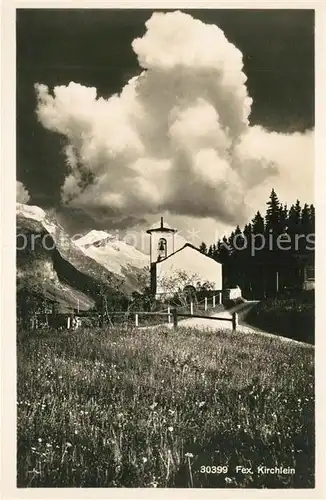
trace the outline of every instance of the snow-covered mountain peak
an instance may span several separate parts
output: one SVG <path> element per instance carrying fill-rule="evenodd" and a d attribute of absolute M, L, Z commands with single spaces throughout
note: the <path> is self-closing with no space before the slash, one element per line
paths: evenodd
<path fill-rule="evenodd" d="M 95 260 L 107 269 L 119 274 L 123 274 L 123 268 L 130 266 L 137 268 L 142 268 L 148 265 L 149 260 L 148 256 L 131 245 L 111 234 L 105 231 L 90 230 L 91 231 L 79 239 L 75 241 L 75 244 L 88 256 Z"/>
<path fill-rule="evenodd" d="M 105 231 L 99 230 L 91 230 L 91 231 L 87 233 L 87 234 L 76 240 L 75 239 L 75 244 L 79 246 L 79 247 L 83 247 L 87 248 L 88 246 L 93 245 L 98 246 L 97 244 L 101 242 L 103 242 L 103 240 L 112 240 L 114 237 L 109 233 Z"/>
<path fill-rule="evenodd" d="M 16 215 L 20 216 L 40 222 L 44 227 L 51 235 L 55 235 L 58 231 L 62 230 L 61 226 L 51 217 L 47 213 L 46 211 L 41 208 L 37 206 L 29 205 L 20 203 L 16 203 Z"/>
<path fill-rule="evenodd" d="M 75 252 L 74 248 L 83 254 L 95 261 L 107 270 L 118 275 L 125 276 L 126 271 L 130 266 L 134 268 L 143 268 L 149 264 L 149 256 L 122 240 L 118 239 L 116 235 L 102 230 L 91 230 L 85 235 L 78 239 L 74 240 L 70 237 L 58 223 L 55 218 L 39 207 L 17 203 L 16 210 L 17 215 L 25 218 L 35 220 L 41 223 L 46 230 L 53 236 L 58 248 L 62 251 L 68 253 L 71 259 L 71 252 Z"/>
<path fill-rule="evenodd" d="M 44 210 L 37 206 L 33 206 L 20 203 L 16 203 L 16 211 L 17 215 L 20 215 L 25 217 L 28 218 L 42 222 L 45 218 L 46 217 L 46 213 Z"/>

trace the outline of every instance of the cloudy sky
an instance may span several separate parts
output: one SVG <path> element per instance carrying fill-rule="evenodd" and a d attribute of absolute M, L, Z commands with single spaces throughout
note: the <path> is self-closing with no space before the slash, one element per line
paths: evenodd
<path fill-rule="evenodd" d="M 258 208 L 262 209 L 273 186 L 282 200 L 292 204 L 298 197 L 303 202 L 313 202 L 314 80 L 314 11 L 282 10 L 188 10 L 184 12 L 139 10 L 24 10 L 17 12 L 17 196 L 22 201 L 52 210 L 71 233 L 94 229 L 143 229 L 164 214 L 179 229 L 193 232 L 193 244 L 211 240 L 228 228 L 246 222 Z"/>

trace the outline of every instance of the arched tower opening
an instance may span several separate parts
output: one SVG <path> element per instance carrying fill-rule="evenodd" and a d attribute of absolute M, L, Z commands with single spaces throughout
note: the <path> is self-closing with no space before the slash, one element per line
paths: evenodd
<path fill-rule="evenodd" d="M 150 236 L 150 262 L 151 264 L 162 260 L 166 258 L 170 255 L 174 253 L 174 238 L 176 231 L 176 229 L 171 228 L 168 224 L 163 221 L 163 217 L 161 217 L 160 223 L 156 224 L 150 228 L 147 232 Z"/>

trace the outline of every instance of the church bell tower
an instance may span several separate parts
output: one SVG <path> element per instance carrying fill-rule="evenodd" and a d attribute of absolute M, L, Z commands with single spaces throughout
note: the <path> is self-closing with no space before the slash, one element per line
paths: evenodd
<path fill-rule="evenodd" d="M 164 223 L 162 216 L 160 222 L 161 223 L 156 224 L 146 231 L 150 236 L 150 263 L 152 264 L 159 261 L 164 259 L 173 253 L 174 253 L 174 236 L 176 232 L 176 229 L 172 229 L 168 224 Z"/>

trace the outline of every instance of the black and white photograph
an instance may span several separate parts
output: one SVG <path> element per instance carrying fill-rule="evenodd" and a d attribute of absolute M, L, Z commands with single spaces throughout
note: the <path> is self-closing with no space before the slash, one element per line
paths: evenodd
<path fill-rule="evenodd" d="M 315 109 L 315 9 L 204 8 L 200 9 L 78 8 L 17 8 L 15 21 L 16 71 L 16 488 L 57 488 L 258 489 L 315 489 Z"/>

